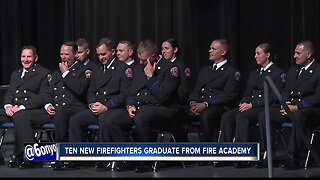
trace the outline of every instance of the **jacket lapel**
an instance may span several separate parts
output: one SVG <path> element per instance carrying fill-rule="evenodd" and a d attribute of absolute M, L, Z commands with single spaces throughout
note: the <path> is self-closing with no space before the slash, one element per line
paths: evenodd
<path fill-rule="evenodd" d="M 18 87 L 27 82 L 35 76 L 36 76 L 37 72 L 36 70 L 36 66 L 32 67 L 27 73 L 26 72 L 23 78 L 18 78 L 17 87 Z M 22 74 L 23 70 L 22 68 L 20 71 L 19 69 L 19 77 L 21 77 L 21 72 Z"/>
<path fill-rule="evenodd" d="M 110 81 L 116 72 L 117 71 L 117 67 L 119 63 L 118 60 L 115 59 L 110 66 L 110 67 L 106 69 L 105 73 L 103 73 L 103 69 L 100 69 L 99 73 L 98 74 L 98 81 L 97 81 L 98 83 L 95 90 L 96 90 L 102 87 Z"/>
<path fill-rule="evenodd" d="M 202 82 L 204 83 L 200 86 L 202 87 L 203 85 L 209 83 L 207 82 L 213 81 L 218 78 L 218 77 L 223 76 L 225 70 L 226 71 L 228 67 L 228 62 L 226 63 L 218 69 L 217 70 L 213 70 L 211 65 L 209 68 L 208 66 L 209 70 L 208 68 L 209 74 L 207 75 L 211 77 L 206 79 L 208 80 Z"/>
<path fill-rule="evenodd" d="M 307 81 L 312 77 L 315 72 L 315 70 L 317 65 L 314 61 L 309 68 L 302 74 L 300 76 L 296 81 L 294 81 L 292 88 L 292 89 Z M 295 74 L 296 76 L 294 77 L 298 77 L 298 75 L 300 71 L 301 68 L 298 67 L 295 72 L 297 74 Z"/>
<path fill-rule="evenodd" d="M 21 77 L 21 73 L 23 72 L 23 68 L 22 68 L 18 71 L 19 73 L 17 75 L 17 80 L 16 84 L 17 82 L 16 87 L 18 87 L 25 82 L 23 78 L 19 78 Z"/>

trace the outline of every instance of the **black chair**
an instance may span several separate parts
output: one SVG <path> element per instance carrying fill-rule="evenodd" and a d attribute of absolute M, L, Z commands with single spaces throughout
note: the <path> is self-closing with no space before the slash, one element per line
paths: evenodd
<path fill-rule="evenodd" d="M 202 134 L 201 123 L 198 119 L 196 120 L 192 120 L 191 123 L 191 128 L 190 126 L 188 130 L 188 134 L 189 134 L 191 130 L 196 129 L 197 135 L 198 133 L 198 138 L 199 140 L 202 139 Z"/>
<path fill-rule="evenodd" d="M 166 138 L 164 137 L 168 136 L 168 140 L 175 142 L 177 142 L 175 137 L 173 133 L 169 131 L 156 129 L 152 131 L 157 135 L 157 141 L 160 142 L 164 142 Z M 133 125 L 130 132 L 129 133 L 130 139 L 131 139 L 133 143 L 135 138 L 134 139 L 136 128 L 136 127 L 137 126 Z M 157 170 L 157 165 L 158 163 L 159 162 L 155 161 L 153 166 L 152 168 L 155 173 Z M 183 168 L 185 168 L 186 167 L 184 162 L 181 162 Z"/>
<path fill-rule="evenodd" d="M 282 143 L 288 157 L 290 157 L 290 155 L 285 138 L 285 132 L 292 129 L 293 125 L 291 122 L 283 122 L 279 128 L 272 129 L 275 131 L 275 135 L 276 135 L 274 139 L 275 147 L 273 149 L 275 153 L 278 149 L 279 141 L 280 139 Z M 262 157 L 263 155 L 262 159 L 266 159 L 267 157 L 267 151 L 264 151 Z M 258 127 L 259 125 L 260 124 L 255 125 Z"/>
<path fill-rule="evenodd" d="M 158 142 L 163 142 L 165 141 L 165 137 L 168 136 L 168 140 L 175 142 L 177 142 L 175 137 L 173 133 L 169 131 L 163 130 L 154 130 L 154 133 L 156 133 L 158 137 Z M 153 167 L 153 171 L 155 172 L 157 171 L 157 167 L 158 161 L 155 161 Z M 181 164 L 183 168 L 186 168 L 185 164 L 182 160 L 181 163 Z"/>
<path fill-rule="evenodd" d="M 290 154 L 286 144 L 285 135 L 284 136 L 285 131 L 292 130 L 293 126 L 293 123 L 291 122 L 284 122 L 279 129 L 274 129 L 276 130 L 278 135 L 277 136 L 275 139 L 276 141 L 276 146 L 278 145 L 279 141 L 280 138 L 283 144 L 288 157 L 290 157 Z M 307 136 L 310 137 L 310 145 L 314 145 L 314 139 L 318 136 L 316 136 L 317 134 L 320 135 L 320 126 L 318 126 L 316 127 L 311 129 L 307 129 L 310 131 L 310 134 Z M 304 169 L 306 169 L 309 167 L 310 163 L 310 153 L 311 153 L 310 149 L 308 149 L 304 165 Z M 263 159 L 267 158 L 266 157 L 266 152 L 265 150 Z M 277 150 L 277 147 L 276 148 Z"/>
<path fill-rule="evenodd" d="M 219 130 L 217 142 L 219 143 L 221 140 L 221 136 L 222 132 L 223 131 Z M 235 142 L 236 138 L 235 140 L 235 136 L 232 141 L 233 142 Z"/>
<path fill-rule="evenodd" d="M 2 131 L 0 139 L 0 154 L 1 152 L 2 154 L 2 147 L 6 133 L 8 129 L 10 129 L 14 128 L 14 126 L 13 122 L 6 122 L 4 123 L 0 123 L 0 129 L 2 129 Z M 6 92 L 9 87 L 9 85 L 0 85 L 0 106 L 3 107 L 4 103 L 3 104 L 4 100 L 4 96 Z M 2 155 L 1 153 L 0 155 L 0 157 L 4 157 Z"/>
<path fill-rule="evenodd" d="M 290 156 L 290 155 L 287 147 L 285 142 L 284 135 L 283 135 L 285 130 L 291 130 L 293 127 L 293 123 L 291 122 L 286 122 L 282 124 L 280 130 L 277 131 L 279 131 L 279 135 L 284 145 L 286 151 L 288 155 L 289 158 Z M 308 129 L 310 133 L 308 136 L 309 138 L 310 136 L 310 145 L 313 146 L 314 144 L 314 139 L 315 139 L 317 134 L 320 135 L 320 126 L 316 126 L 316 127 Z M 310 155 L 311 151 L 312 150 L 308 149 L 304 165 L 304 168 L 307 169 L 310 164 Z"/>
<path fill-rule="evenodd" d="M 279 143 L 279 139 L 281 139 L 283 145 L 288 156 L 289 158 L 290 156 L 290 154 L 288 149 L 287 146 L 284 133 L 289 130 L 289 131 L 292 130 L 293 126 L 292 122 L 285 122 L 281 125 L 280 129 L 274 129 L 279 133 L 277 133 L 278 135 L 275 140 L 276 140 L 276 146 L 275 148 L 276 150 Z"/>
<path fill-rule="evenodd" d="M 2 133 L 0 139 L 0 153 L 1 153 L 0 157 L 3 157 L 2 152 L 2 148 L 6 133 L 9 129 L 13 129 L 14 127 L 14 123 L 12 122 L 4 122 L 6 123 L 2 123 L 0 126 L 0 129 L 2 129 Z"/>
<path fill-rule="evenodd" d="M 37 132 L 36 130 L 35 137 L 36 142 L 40 142 L 39 143 L 44 141 L 43 139 L 43 135 L 45 134 L 47 138 L 48 143 L 49 142 L 53 142 L 55 141 L 54 138 L 54 130 L 55 128 L 54 123 L 46 123 L 42 125 L 41 124 L 41 128 L 40 126 Z"/>
<path fill-rule="evenodd" d="M 87 141 L 92 142 L 99 142 L 100 140 L 99 129 L 100 129 L 99 125 L 95 124 L 90 124 L 89 126 L 88 124 L 87 131 Z M 115 168 L 116 163 L 117 162 L 113 161 L 111 167 L 112 172 Z"/>
<path fill-rule="evenodd" d="M 89 126 L 88 124 L 87 131 L 87 141 L 92 142 L 98 141 L 100 140 L 99 131 L 99 125 L 95 124 L 90 124 Z"/>

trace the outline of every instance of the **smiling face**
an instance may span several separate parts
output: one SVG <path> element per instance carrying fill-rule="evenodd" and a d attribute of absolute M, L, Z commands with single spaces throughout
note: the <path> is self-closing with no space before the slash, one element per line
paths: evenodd
<path fill-rule="evenodd" d="M 96 53 L 100 62 L 103 64 L 106 64 L 113 59 L 113 57 L 115 54 L 115 49 L 109 50 L 105 44 L 102 44 L 102 45 L 96 48 Z"/>
<path fill-rule="evenodd" d="M 178 50 L 178 48 L 173 48 L 171 44 L 169 42 L 165 41 L 162 44 L 162 48 L 161 46 L 162 52 L 161 50 L 163 57 L 167 60 L 171 60 L 176 57 L 176 54 Z"/>
<path fill-rule="evenodd" d="M 21 61 L 23 68 L 27 70 L 34 66 L 34 65 L 37 61 L 38 60 L 38 56 L 34 54 L 32 50 L 30 49 L 23 49 L 21 53 Z"/>

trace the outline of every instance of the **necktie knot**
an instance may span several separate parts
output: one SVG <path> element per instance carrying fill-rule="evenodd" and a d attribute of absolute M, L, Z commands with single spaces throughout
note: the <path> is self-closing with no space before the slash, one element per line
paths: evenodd
<path fill-rule="evenodd" d="M 22 79 L 28 71 L 27 70 L 23 70 L 21 76 Z"/>
<path fill-rule="evenodd" d="M 216 71 L 214 70 L 217 70 L 217 65 L 215 63 L 212 69 L 212 70 Z"/>

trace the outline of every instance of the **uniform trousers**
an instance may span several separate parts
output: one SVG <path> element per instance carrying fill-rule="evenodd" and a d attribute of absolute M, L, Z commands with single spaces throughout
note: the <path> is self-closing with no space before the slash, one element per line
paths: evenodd
<path fill-rule="evenodd" d="M 199 118 L 201 126 L 202 135 L 200 141 L 203 142 L 217 142 L 218 138 L 217 132 L 216 130 L 220 128 L 221 115 L 225 112 L 225 108 L 224 107 L 214 106 L 209 106 L 201 112 L 199 116 L 194 116 L 193 114 L 191 118 Z"/>
<path fill-rule="evenodd" d="M 12 116 L 12 118 L 14 125 L 14 135 L 15 139 L 14 146 L 14 154 L 18 157 L 22 157 L 24 149 L 24 143 L 31 143 L 35 142 L 35 133 L 38 128 L 41 127 L 42 124 L 51 122 L 53 121 L 49 118 L 33 118 L 33 113 L 38 112 L 47 112 L 43 109 L 35 109 L 31 110 L 22 110 L 16 113 Z"/>
<path fill-rule="evenodd" d="M 189 115 L 190 114 L 189 110 L 190 108 L 189 104 L 185 104 L 183 105 L 179 105 L 178 109 L 174 112 L 174 116 L 173 117 L 172 122 L 175 122 L 175 124 L 173 124 L 173 132 L 177 142 L 188 142 L 188 133 L 190 126 L 191 128 L 192 123 L 191 119 Z"/>
<path fill-rule="evenodd" d="M 146 105 L 140 107 L 137 111 L 135 116 L 132 118 L 130 118 L 127 110 L 125 109 L 118 110 L 111 114 L 110 117 L 99 122 L 101 127 L 104 132 L 101 133 L 103 140 L 108 141 L 119 142 L 128 141 L 128 133 L 133 125 L 135 125 L 135 137 L 137 142 L 155 142 L 157 139 L 157 137 L 153 130 L 172 130 L 172 123 L 173 125 L 172 118 L 175 111 L 171 109 L 163 106 L 152 106 Z"/>
<path fill-rule="evenodd" d="M 56 108 L 56 113 L 54 116 L 50 116 L 47 112 L 46 110 L 42 109 L 33 111 L 31 116 L 30 117 L 35 120 L 39 120 L 43 119 L 47 121 L 53 120 L 55 127 L 55 141 L 58 142 L 66 142 L 68 141 L 69 131 L 69 121 L 72 116 L 78 113 L 86 110 L 88 108 L 85 106 L 75 106 L 69 107 L 71 106 L 65 106 L 67 107 Z"/>
<path fill-rule="evenodd" d="M 75 115 L 71 117 L 69 124 L 69 131 L 70 129 L 69 137 L 69 141 L 72 142 L 81 142 L 83 141 L 84 133 L 86 133 L 86 132 L 88 125 L 99 125 L 99 130 L 100 138 L 102 141 L 101 131 L 104 131 L 104 127 L 101 126 L 99 122 L 101 118 L 102 119 L 109 119 L 109 117 L 112 113 L 112 112 L 118 110 L 116 109 L 109 109 L 106 111 L 98 115 L 93 114 L 91 110 L 90 109 L 86 109 L 85 111 L 78 113 Z"/>
<path fill-rule="evenodd" d="M 12 121 L 11 117 L 7 116 L 6 112 L 5 114 L 5 109 L 0 109 L 0 123 L 11 122 L 12 122 Z"/>
<path fill-rule="evenodd" d="M 239 108 L 235 108 L 223 114 L 221 120 L 221 125 L 220 129 L 221 131 L 220 142 L 232 142 L 234 137 L 236 142 L 247 142 L 253 139 L 254 138 L 248 137 L 251 135 L 250 130 L 251 127 L 255 127 L 258 122 L 259 114 L 260 113 L 264 111 L 264 108 L 260 107 L 258 108 L 252 108 L 246 111 L 240 112 L 239 113 Z"/>

